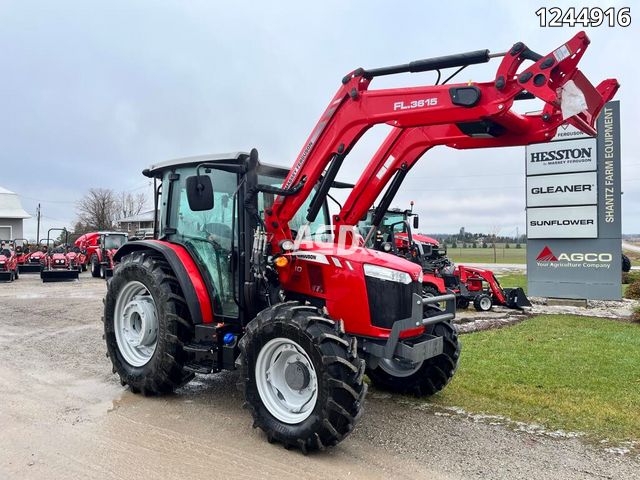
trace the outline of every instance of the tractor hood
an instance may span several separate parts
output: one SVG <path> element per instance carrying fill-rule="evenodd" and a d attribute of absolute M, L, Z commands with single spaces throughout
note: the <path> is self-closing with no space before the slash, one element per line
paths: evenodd
<path fill-rule="evenodd" d="M 414 241 L 432 245 L 435 246 L 439 246 L 439 242 L 437 240 L 422 234 L 411 234 Z M 408 233 L 398 233 L 394 235 L 400 239 L 404 240 L 408 240 Z"/>
<path fill-rule="evenodd" d="M 291 256 L 296 259 L 325 264 L 333 263 L 336 266 L 345 264 L 348 268 L 353 269 L 353 264 L 358 264 L 363 265 L 368 264 L 387 268 L 408 273 L 413 281 L 417 281 L 421 279 L 422 275 L 422 267 L 415 263 L 404 259 L 396 255 L 378 251 L 362 247 L 340 248 L 335 243 L 315 242 L 311 245 L 301 244 L 299 249 L 291 253 Z"/>

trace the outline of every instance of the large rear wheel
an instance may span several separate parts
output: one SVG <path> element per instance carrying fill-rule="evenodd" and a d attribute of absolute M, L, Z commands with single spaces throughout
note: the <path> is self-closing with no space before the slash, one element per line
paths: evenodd
<path fill-rule="evenodd" d="M 345 334 L 335 322 L 322 314 L 317 308 L 301 305 L 296 302 L 288 302 L 264 309 L 248 326 L 239 344 L 241 352 L 238 362 L 241 368 L 241 379 L 239 384 L 254 419 L 254 427 L 259 427 L 266 432 L 268 440 L 281 442 L 285 447 L 298 447 L 304 452 L 323 448 L 337 444 L 352 431 L 362 411 L 366 388 L 364 382 L 364 362 L 358 358 L 356 342 Z"/>
<path fill-rule="evenodd" d="M 407 393 L 419 396 L 430 396 L 442 390 L 449 382 L 456 371 L 460 354 L 460 345 L 455 327 L 448 322 L 441 322 L 427 328 L 426 333 L 443 338 L 443 353 L 437 356 L 418 363 L 407 362 L 399 359 L 381 359 L 375 369 L 367 369 L 367 374 L 377 388 L 398 393 Z"/>
<path fill-rule="evenodd" d="M 128 385 L 134 393 L 141 392 L 146 395 L 168 393 L 189 381 L 194 376 L 183 370 L 183 340 L 189 337 L 192 328 L 185 302 L 176 279 L 165 259 L 148 251 L 138 251 L 125 256 L 108 286 L 104 311 L 104 329 L 107 353 L 113 364 L 113 371 L 119 375 L 123 385 Z"/>

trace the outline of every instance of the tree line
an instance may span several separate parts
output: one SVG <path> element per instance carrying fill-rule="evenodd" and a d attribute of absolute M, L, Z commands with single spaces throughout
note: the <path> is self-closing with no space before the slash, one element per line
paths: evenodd
<path fill-rule="evenodd" d="M 124 218 L 139 214 L 147 208 L 148 201 L 146 193 L 117 192 L 111 189 L 101 188 L 91 188 L 76 205 L 76 212 L 77 220 L 74 229 L 75 233 L 84 233 L 99 230 L 112 230 L 116 228 L 118 221 Z"/>

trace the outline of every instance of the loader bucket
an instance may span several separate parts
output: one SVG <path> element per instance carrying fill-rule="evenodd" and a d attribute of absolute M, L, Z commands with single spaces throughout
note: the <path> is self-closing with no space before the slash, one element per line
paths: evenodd
<path fill-rule="evenodd" d="M 13 273 L 12 271 L 3 271 L 1 272 L 0 273 L 0 282 L 7 282 L 11 281 Z"/>
<path fill-rule="evenodd" d="M 18 270 L 20 274 L 25 273 L 40 273 L 42 269 L 42 265 L 40 264 L 32 264 L 26 263 L 18 266 Z"/>
<path fill-rule="evenodd" d="M 505 288 L 504 292 L 506 300 L 506 306 L 509 308 L 518 309 L 522 309 L 522 307 L 530 307 L 532 306 L 526 295 L 524 291 L 520 286 L 516 288 Z"/>
<path fill-rule="evenodd" d="M 41 278 L 43 282 L 57 282 L 78 280 L 79 276 L 79 272 L 76 270 L 41 270 Z"/>

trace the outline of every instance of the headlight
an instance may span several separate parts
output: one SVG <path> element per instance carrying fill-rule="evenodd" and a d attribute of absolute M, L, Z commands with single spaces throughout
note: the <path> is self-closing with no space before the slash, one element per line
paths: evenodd
<path fill-rule="evenodd" d="M 412 281 L 411 277 L 408 273 L 401 271 L 384 267 L 368 264 L 364 264 L 364 272 L 366 276 L 368 276 L 388 281 L 398 282 L 399 283 L 408 284 Z"/>
<path fill-rule="evenodd" d="M 418 282 L 421 283 L 422 283 L 424 279 L 424 275 L 423 271 L 420 271 L 418 278 Z"/>

